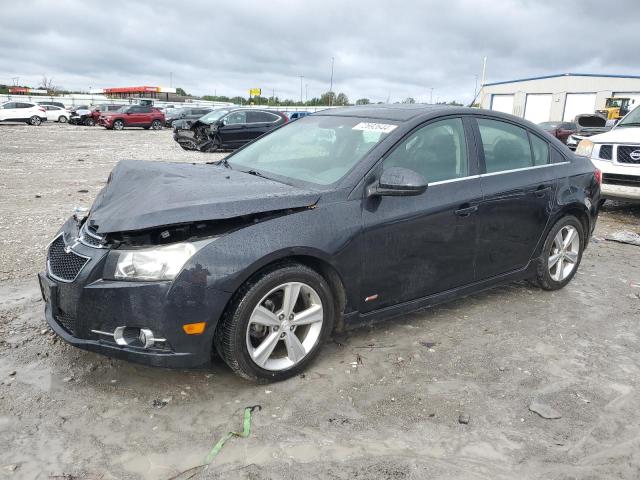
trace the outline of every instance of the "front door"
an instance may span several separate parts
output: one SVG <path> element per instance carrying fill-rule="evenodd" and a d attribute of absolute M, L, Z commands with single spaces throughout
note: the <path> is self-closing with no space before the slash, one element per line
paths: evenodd
<path fill-rule="evenodd" d="M 549 163 L 549 144 L 541 138 L 516 125 L 495 119 L 479 118 L 477 123 L 482 144 L 485 172 L 481 177 L 481 182 L 484 198 L 479 207 L 479 232 L 477 266 L 479 279 L 485 279 L 525 267 L 531 258 L 549 220 L 556 186 L 553 165 Z"/>
<path fill-rule="evenodd" d="M 219 129 L 219 134 L 223 144 L 232 147 L 236 147 L 240 146 L 244 143 L 246 143 L 247 127 L 246 111 L 234 111 L 222 118 L 223 125 Z"/>
<path fill-rule="evenodd" d="M 461 118 L 453 117 L 429 123 L 412 132 L 383 160 L 377 172 L 393 166 L 405 167 L 420 173 L 430 184 L 422 195 L 406 197 L 372 197 L 363 199 L 364 247 L 360 310 L 365 312 L 420 298 L 473 282 L 475 278 L 475 263 L 477 228 L 477 207 L 482 197 L 477 170 L 475 149 L 469 139 L 469 126 Z"/>

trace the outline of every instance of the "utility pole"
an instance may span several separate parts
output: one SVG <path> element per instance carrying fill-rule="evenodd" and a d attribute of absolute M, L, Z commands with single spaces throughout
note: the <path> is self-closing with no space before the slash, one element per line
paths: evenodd
<path fill-rule="evenodd" d="M 331 60 L 331 69 L 330 84 L 330 88 L 329 92 L 330 92 L 329 96 L 330 106 L 332 106 L 333 97 L 334 96 L 330 93 L 333 92 L 333 85 L 334 65 L 334 57 L 332 57 Z"/>
<path fill-rule="evenodd" d="M 475 76 L 474 93 L 473 97 L 474 101 L 475 101 L 477 94 L 478 77 L 477 73 Z"/>
<path fill-rule="evenodd" d="M 302 75 L 300 75 L 300 102 L 302 105 L 303 101 L 303 82 L 304 76 Z"/>
<path fill-rule="evenodd" d="M 486 71 L 487 63 L 487 59 L 486 55 L 483 59 L 482 79 L 481 84 L 481 88 L 483 87 L 486 82 Z"/>

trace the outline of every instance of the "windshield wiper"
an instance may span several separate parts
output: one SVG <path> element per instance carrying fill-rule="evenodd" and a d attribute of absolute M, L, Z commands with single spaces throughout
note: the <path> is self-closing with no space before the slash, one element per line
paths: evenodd
<path fill-rule="evenodd" d="M 221 165 L 229 169 L 233 169 L 226 158 L 221 159 L 223 160 L 219 160 L 211 162 L 206 162 L 206 164 L 214 165 L 218 166 Z"/>

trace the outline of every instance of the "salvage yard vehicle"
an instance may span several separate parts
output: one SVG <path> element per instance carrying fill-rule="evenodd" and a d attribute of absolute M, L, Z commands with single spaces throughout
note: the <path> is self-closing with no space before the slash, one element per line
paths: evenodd
<path fill-rule="evenodd" d="M 616 125 L 611 131 L 581 140 L 576 150 L 576 154 L 590 158 L 594 165 L 602 171 L 602 199 L 614 199 L 636 201 L 640 201 L 640 108 L 635 108 Z"/>
<path fill-rule="evenodd" d="M 87 105 L 80 105 L 82 106 L 77 106 L 70 109 L 70 115 L 69 123 L 73 125 L 77 125 L 94 126 L 95 122 L 91 114 L 92 113 L 90 107 Z"/>
<path fill-rule="evenodd" d="M 47 321 L 54 332 L 75 347 L 154 366 L 193 367 L 208 363 L 215 349 L 234 372 L 245 378 L 271 382 L 293 376 L 307 367 L 333 330 L 393 317 L 515 280 L 529 279 L 548 291 L 562 288 L 574 277 L 595 226 L 600 196 L 600 173 L 587 158 L 577 156 L 530 122 L 493 111 L 442 106 L 401 105 L 338 108 L 317 113 L 281 127 L 214 164 L 168 163 L 149 161 L 120 161 L 87 214 L 70 217 L 48 245 L 46 271 L 39 274 Z"/>
<path fill-rule="evenodd" d="M 98 124 L 108 129 L 119 130 L 130 127 L 141 127 L 145 129 L 150 129 L 158 130 L 162 129 L 165 121 L 165 116 L 160 110 L 149 105 L 134 105 L 130 106 L 124 106 L 115 111 L 100 112 Z"/>
<path fill-rule="evenodd" d="M 69 121 L 71 115 L 70 112 L 65 109 L 58 106 L 44 104 L 46 105 L 41 105 L 45 110 L 47 120 L 61 123 L 65 123 Z"/>
<path fill-rule="evenodd" d="M 0 122 L 4 121 L 19 122 L 24 122 L 30 125 L 37 126 L 47 120 L 45 107 L 29 102 L 16 102 L 12 101 L 0 104 Z"/>
<path fill-rule="evenodd" d="M 102 112 L 114 112 L 124 107 L 123 105 L 115 104 L 99 104 L 91 107 L 90 109 L 91 113 L 90 114 L 95 124 L 97 124 L 100 116 Z"/>
<path fill-rule="evenodd" d="M 287 116 L 277 111 L 240 108 L 233 109 L 217 109 L 193 122 L 186 120 L 179 120 L 174 122 L 174 139 L 184 150 L 198 150 L 204 152 L 213 152 L 225 149 L 236 149 L 250 142 L 264 134 L 288 122 Z"/>
<path fill-rule="evenodd" d="M 179 120 L 196 120 L 209 113 L 213 110 L 213 108 L 207 107 L 186 107 L 184 108 L 174 109 L 169 113 L 165 113 L 165 126 L 169 127 L 173 127 L 173 122 Z"/>
<path fill-rule="evenodd" d="M 578 129 L 577 124 L 573 122 L 557 122 L 550 121 L 546 122 L 542 122 L 537 125 L 546 131 L 553 136 L 557 138 L 562 142 L 566 144 L 569 136 L 577 133 Z"/>
<path fill-rule="evenodd" d="M 566 143 L 570 149 L 575 150 L 581 139 L 609 131 L 612 127 L 603 116 L 592 114 L 583 114 L 575 117 L 574 123 L 577 125 L 577 131 L 568 137 Z"/>

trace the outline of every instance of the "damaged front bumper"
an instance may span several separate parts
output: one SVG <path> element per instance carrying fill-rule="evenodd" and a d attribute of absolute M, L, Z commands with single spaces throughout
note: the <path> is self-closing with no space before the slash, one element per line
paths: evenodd
<path fill-rule="evenodd" d="M 62 237 L 68 258 L 63 259 L 66 268 L 73 263 L 75 256 L 87 260 L 74 278 L 65 280 L 56 275 L 48 261 L 47 271 L 39 274 L 38 278 L 45 306 L 45 319 L 55 333 L 67 342 L 79 348 L 122 359 L 155 366 L 184 368 L 201 366 L 210 362 L 216 325 L 231 295 L 208 288 L 200 277 L 187 274 L 172 281 L 123 281 L 105 280 L 102 273 L 109 249 L 92 247 L 81 242 L 67 241 L 72 222 L 67 222 Z M 203 332 L 197 335 L 188 335 L 182 325 L 205 322 L 206 326 Z"/>
<path fill-rule="evenodd" d="M 221 143 L 218 137 L 211 127 L 200 124 L 189 128 L 174 128 L 173 138 L 184 150 L 194 150 L 204 152 L 215 152 L 221 148 Z"/>

